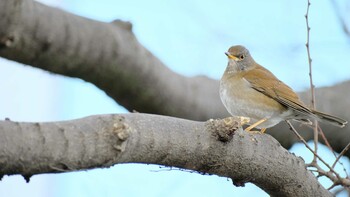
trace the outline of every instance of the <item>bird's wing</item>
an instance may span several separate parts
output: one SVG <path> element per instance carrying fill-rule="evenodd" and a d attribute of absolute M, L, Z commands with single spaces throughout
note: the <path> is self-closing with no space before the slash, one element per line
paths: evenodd
<path fill-rule="evenodd" d="M 261 66 L 257 66 L 252 73 L 252 71 L 247 71 L 243 76 L 251 85 L 254 89 L 277 101 L 281 104 L 289 108 L 291 108 L 303 114 L 309 115 L 313 112 L 305 106 L 300 100 L 296 93 L 292 89 L 277 78 L 271 72 Z"/>

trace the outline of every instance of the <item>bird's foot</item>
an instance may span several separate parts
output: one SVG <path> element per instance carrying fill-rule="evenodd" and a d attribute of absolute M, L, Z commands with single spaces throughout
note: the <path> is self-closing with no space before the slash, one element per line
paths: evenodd
<path fill-rule="evenodd" d="M 255 133 L 263 134 L 266 130 L 266 128 L 261 128 L 260 131 L 253 131 L 251 130 L 267 120 L 266 118 L 262 119 L 251 125 L 244 130 L 250 133 L 254 133 L 257 134 Z"/>
<path fill-rule="evenodd" d="M 264 134 L 266 130 L 266 128 L 262 128 L 259 130 L 247 130 L 247 128 L 243 131 L 245 131 L 251 134 Z"/>

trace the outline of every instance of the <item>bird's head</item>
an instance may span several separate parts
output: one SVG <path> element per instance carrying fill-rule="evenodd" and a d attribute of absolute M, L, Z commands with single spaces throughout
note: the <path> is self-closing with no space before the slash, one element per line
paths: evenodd
<path fill-rule="evenodd" d="M 229 48 L 230 49 L 226 52 L 225 53 L 227 56 L 229 60 L 227 68 L 228 71 L 235 72 L 239 72 L 249 70 L 253 68 L 256 64 L 254 60 L 251 56 L 249 52 L 245 47 L 240 45 L 236 45 Z"/>

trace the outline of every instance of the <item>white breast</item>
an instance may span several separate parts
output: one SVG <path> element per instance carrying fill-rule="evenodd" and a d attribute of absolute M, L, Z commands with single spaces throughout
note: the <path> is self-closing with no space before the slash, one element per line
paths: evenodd
<path fill-rule="evenodd" d="M 257 127 L 260 128 L 266 128 L 271 127 L 282 121 L 286 117 L 292 113 L 290 110 L 282 112 L 277 108 L 265 106 L 263 102 L 272 99 L 268 97 L 250 87 L 249 82 L 243 79 L 238 80 L 225 80 L 224 83 L 222 79 L 220 82 L 220 97 L 224 105 L 229 113 L 234 116 L 240 116 L 249 117 L 251 120 L 250 125 L 266 117 L 268 120 L 262 124 Z"/>

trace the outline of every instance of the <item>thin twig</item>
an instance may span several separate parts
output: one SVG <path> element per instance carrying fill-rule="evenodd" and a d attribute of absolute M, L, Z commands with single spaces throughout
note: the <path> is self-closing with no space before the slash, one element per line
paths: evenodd
<path fill-rule="evenodd" d="M 307 35 L 306 46 L 308 59 L 309 71 L 310 84 L 311 98 L 312 109 L 316 109 L 315 89 L 314 87 L 312 73 L 312 61 L 310 53 L 310 29 L 311 29 L 309 25 L 309 14 L 310 4 L 311 6 L 310 0 L 308 0 L 307 3 L 307 7 L 305 16 L 307 31 Z M 314 129 L 313 127 L 314 133 L 314 145 L 315 151 L 317 154 L 318 146 L 318 124 L 317 120 L 314 120 Z M 313 162 L 317 162 L 317 158 L 314 154 Z"/>
<path fill-rule="evenodd" d="M 327 187 L 327 190 L 331 190 L 332 189 L 336 186 L 338 186 L 336 184 L 332 184 L 328 189 Z"/>
<path fill-rule="evenodd" d="M 349 188 L 350 186 L 350 179 L 348 178 L 343 178 L 327 163 L 313 150 L 311 148 L 307 143 L 303 137 L 297 132 L 291 123 L 287 120 L 286 121 L 290 128 L 294 133 L 304 144 L 315 156 L 316 157 L 330 170 L 328 172 L 324 171 L 317 163 L 313 162 L 307 166 L 316 168 L 318 173 L 319 173 L 319 176 L 325 176 L 330 179 L 333 183 L 335 185 L 341 185 L 345 187 L 345 188 Z M 333 187 L 334 186 L 330 187 L 333 188 Z"/>
<path fill-rule="evenodd" d="M 320 134 L 326 145 L 331 151 L 336 159 L 332 166 L 333 169 L 338 161 L 338 163 L 340 163 L 346 175 L 346 177 L 349 177 L 348 173 L 344 165 L 340 160 L 339 162 L 340 157 L 344 155 L 346 151 L 350 148 L 350 143 L 345 147 L 339 155 L 338 157 L 336 154 L 336 153 L 331 146 L 329 142 L 324 134 L 324 133 L 321 127 L 318 127 L 319 131 Z"/>
<path fill-rule="evenodd" d="M 332 168 L 334 168 L 339 159 L 347 152 L 350 147 L 350 141 L 347 145 L 341 152 L 336 159 L 332 166 Z"/>
<path fill-rule="evenodd" d="M 349 186 L 349 179 L 345 178 L 341 178 L 339 174 L 335 172 L 334 167 L 338 161 L 341 156 L 350 148 L 350 142 L 345 148 L 338 157 L 336 157 L 336 160 L 332 166 L 327 163 L 317 154 L 319 137 L 319 130 L 326 144 L 330 149 L 333 153 L 336 156 L 332 148 L 328 142 L 321 128 L 319 128 L 318 122 L 315 118 L 313 126 L 314 134 L 314 150 L 311 149 L 304 139 L 295 129 L 289 121 L 287 122 L 291 129 L 295 134 L 305 145 L 314 155 L 312 162 L 308 165 L 311 167 L 316 167 L 319 176 L 326 176 L 333 181 L 333 185 L 328 189 L 332 189 L 335 186 L 340 184 L 344 186 Z M 310 35 L 309 16 L 310 4 L 311 6 L 310 0 L 307 0 L 307 7 L 305 17 L 306 24 L 307 30 L 306 46 L 308 59 L 309 71 L 310 84 L 311 98 L 311 108 L 316 110 L 315 87 L 313 83 L 312 70 L 312 59 L 310 53 Z M 329 172 L 324 171 L 317 163 L 318 158 L 323 164 L 329 168 Z M 346 174 L 347 174 L 345 170 L 344 165 L 343 167 Z"/>
<path fill-rule="evenodd" d="M 330 171 L 336 175 L 338 179 L 342 179 L 341 178 L 338 173 L 336 173 L 334 169 L 327 163 L 313 150 L 312 149 L 307 143 L 303 137 L 297 132 L 292 124 L 287 120 L 286 121 L 290 128 L 294 133 L 304 144 L 307 148 L 308 149 L 314 154 L 314 156 L 318 158 Z M 313 163 L 311 163 L 313 167 L 315 167 L 314 165 L 318 163 L 311 162 Z"/>
<path fill-rule="evenodd" d="M 344 155 L 346 151 L 350 148 L 350 143 L 345 147 L 339 155 L 338 158 L 336 155 L 333 149 L 329 143 L 322 130 L 319 126 L 317 120 L 314 120 L 313 128 L 314 132 L 314 151 L 307 145 L 305 140 L 298 133 L 297 135 L 303 142 L 309 150 L 313 152 L 314 154 L 313 160 L 311 164 L 317 165 L 317 158 L 318 158 L 336 175 L 338 179 L 340 179 L 340 177 L 333 169 L 338 161 L 343 167 L 345 174 L 346 172 L 346 177 L 349 177 L 347 172 L 344 166 L 341 162 L 339 162 L 340 157 Z M 306 46 L 308 59 L 309 69 L 310 86 L 311 96 L 311 106 L 315 111 L 316 107 L 315 88 L 315 87 L 313 83 L 312 70 L 312 60 L 310 52 L 310 29 L 311 29 L 309 25 L 309 16 L 310 4 L 311 6 L 310 0 L 307 0 L 307 7 L 305 17 L 306 24 L 307 30 L 307 35 Z M 319 133 L 320 133 L 327 146 L 328 146 L 336 158 L 336 159 L 332 166 L 331 167 L 322 160 L 317 154 L 319 137 Z M 346 33 L 350 33 L 349 32 L 343 20 L 342 20 L 341 21 L 344 29 Z M 336 8 L 336 5 L 334 0 L 332 0 L 333 7 Z M 288 123 L 291 127 L 291 129 L 295 131 L 296 134 L 297 132 L 292 126 L 289 122 Z M 343 19 L 342 18 L 339 13 L 337 13 L 338 18 Z M 335 179 L 330 179 L 333 180 Z"/>
<path fill-rule="evenodd" d="M 316 106 L 314 84 L 313 85 L 312 68 L 312 61 L 310 53 L 310 29 L 311 29 L 309 25 L 309 19 L 308 21 L 309 16 L 309 12 L 310 4 L 311 6 L 310 0 L 308 0 L 307 8 L 305 16 L 306 21 L 307 33 L 306 47 L 307 51 L 308 58 L 309 72 L 310 83 L 311 97 L 312 95 L 311 101 L 312 107 L 314 110 Z"/>
<path fill-rule="evenodd" d="M 346 178 L 339 177 L 339 175 L 337 174 L 335 174 L 330 171 L 327 172 L 322 169 L 318 164 L 316 164 L 312 167 L 315 167 L 317 169 L 318 173 L 329 178 L 329 179 L 334 182 L 332 183 L 336 186 L 337 185 L 341 185 L 346 188 L 349 188 L 350 186 L 350 180 Z"/>
<path fill-rule="evenodd" d="M 311 148 L 306 142 L 302 136 L 297 132 L 291 123 L 287 120 L 286 121 L 290 128 L 294 133 L 304 144 L 326 167 L 329 168 L 329 171 L 327 172 L 322 169 L 317 163 L 312 162 L 312 163 L 307 166 L 316 168 L 319 174 L 318 178 L 320 176 L 325 176 L 330 179 L 333 183 L 333 184 L 330 188 L 331 190 L 334 186 L 338 185 L 342 185 L 345 188 L 349 188 L 350 186 L 350 180 L 347 178 L 343 178 L 328 164 L 314 151 Z"/>
<path fill-rule="evenodd" d="M 319 128 L 318 126 L 319 132 L 319 133 L 324 141 L 324 142 L 328 148 L 332 151 L 333 154 L 336 158 L 336 153 L 335 152 L 331 146 L 322 129 L 318 124 Z"/>
<path fill-rule="evenodd" d="M 318 125 L 318 121 L 316 120 L 314 120 L 314 148 L 316 153 L 317 153 L 318 147 L 318 140 L 319 142 L 318 137 L 318 128 L 317 130 Z M 313 161 L 316 162 L 317 162 L 317 157 L 314 155 Z"/>
<path fill-rule="evenodd" d="M 319 128 L 318 126 L 319 133 L 324 141 L 326 145 L 330 150 L 333 154 L 336 159 L 332 166 L 333 169 L 338 161 L 341 165 L 346 175 L 346 177 L 349 177 L 348 173 L 343 163 L 339 161 L 340 157 L 348 150 L 344 150 L 350 148 L 348 147 L 350 143 L 347 145 L 342 152 L 345 151 L 344 153 L 339 155 L 339 158 L 336 154 L 336 153 L 331 146 L 322 129 L 318 124 Z"/>
<path fill-rule="evenodd" d="M 307 33 L 307 39 L 306 46 L 308 58 L 309 70 L 310 85 L 312 109 L 316 109 L 316 108 L 315 87 L 313 83 L 312 70 L 312 61 L 310 53 L 310 29 L 311 29 L 309 25 L 309 14 L 310 4 L 311 6 L 310 0 L 308 0 L 307 8 L 305 16 L 306 21 Z M 318 139 L 319 131 L 318 133 L 319 129 L 322 136 L 322 137 L 326 144 L 330 149 L 336 158 L 336 159 L 332 167 L 333 168 L 339 160 L 342 155 L 350 148 L 350 142 L 344 149 L 341 154 L 337 157 L 336 157 L 335 153 L 330 145 L 323 132 L 321 128 L 319 128 L 317 120 L 314 120 L 314 139 L 315 153 L 317 153 L 318 145 Z M 316 154 L 314 154 L 314 157 L 312 163 L 316 163 L 317 159 Z M 343 168 L 346 174 L 347 174 L 344 165 Z M 333 6 L 335 6 L 334 1 L 331 2 L 333 2 Z"/>

